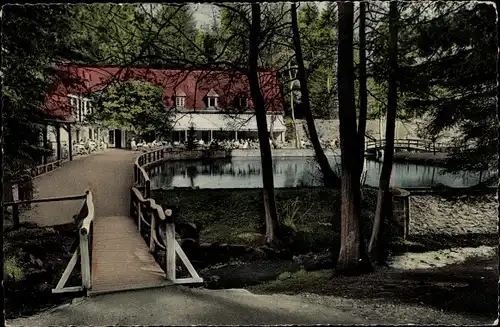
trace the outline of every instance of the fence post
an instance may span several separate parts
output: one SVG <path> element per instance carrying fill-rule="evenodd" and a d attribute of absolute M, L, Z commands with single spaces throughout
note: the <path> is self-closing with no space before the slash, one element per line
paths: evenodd
<path fill-rule="evenodd" d="M 166 225 L 166 265 L 165 269 L 166 273 L 166 279 L 173 282 L 176 278 L 176 249 L 175 230 L 175 226 L 173 222 L 167 222 Z"/>
<path fill-rule="evenodd" d="M 19 228 L 20 224 L 19 211 L 19 205 L 18 203 L 14 203 L 12 207 L 13 221 L 13 228 L 15 229 Z"/>
<path fill-rule="evenodd" d="M 404 208 L 405 212 L 405 229 L 404 236 L 405 240 L 409 235 L 410 229 L 410 196 L 407 196 L 405 199 L 404 204 L 405 204 Z"/>
<path fill-rule="evenodd" d="M 142 211 L 142 204 L 139 200 L 138 202 L 137 211 L 137 217 L 138 229 L 140 236 L 141 234 L 141 225 L 142 221 L 141 217 Z"/>
<path fill-rule="evenodd" d="M 131 197 L 130 200 L 130 217 L 134 218 L 134 193 L 131 187 L 130 192 Z"/>
<path fill-rule="evenodd" d="M 150 240 L 149 249 L 151 253 L 154 253 L 155 249 L 155 243 L 154 239 L 156 235 L 156 217 L 150 205 L 148 212 L 149 210 L 150 222 Z"/>
<path fill-rule="evenodd" d="M 91 285 L 90 274 L 90 264 L 89 251 L 88 232 L 91 231 L 86 231 L 80 230 L 80 243 L 81 265 L 82 285 L 85 290 L 89 290 Z"/>

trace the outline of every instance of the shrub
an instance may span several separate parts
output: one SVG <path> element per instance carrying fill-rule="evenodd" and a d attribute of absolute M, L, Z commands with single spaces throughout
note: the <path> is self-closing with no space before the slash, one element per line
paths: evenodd
<path fill-rule="evenodd" d="M 20 266 L 16 258 L 17 257 L 10 256 L 12 257 L 7 257 L 7 258 L 4 263 L 6 277 L 12 280 L 17 281 L 24 279 L 25 275 L 23 268 Z"/>

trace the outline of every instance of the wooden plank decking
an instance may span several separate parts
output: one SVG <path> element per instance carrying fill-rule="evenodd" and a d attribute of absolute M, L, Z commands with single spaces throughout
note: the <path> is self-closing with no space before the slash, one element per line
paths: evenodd
<path fill-rule="evenodd" d="M 117 216 L 113 217 L 97 217 L 94 221 L 93 235 L 92 270 L 92 288 L 88 295 L 104 293 L 137 289 L 159 287 L 171 284 L 165 280 L 165 274 L 153 257 L 148 248 L 145 242 L 141 237 L 136 227 L 132 218 L 124 216 Z"/>

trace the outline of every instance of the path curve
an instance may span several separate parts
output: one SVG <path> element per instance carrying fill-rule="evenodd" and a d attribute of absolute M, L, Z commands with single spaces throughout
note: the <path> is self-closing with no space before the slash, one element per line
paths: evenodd
<path fill-rule="evenodd" d="M 76 158 L 72 161 L 66 163 L 60 168 L 34 179 L 35 198 L 43 198 L 82 194 L 86 188 L 90 188 L 94 196 L 94 203 L 96 211 L 96 217 L 117 216 L 129 216 L 130 189 L 133 185 L 133 166 L 135 158 L 138 154 L 128 150 L 108 149 L 107 151 Z M 83 204 L 83 200 L 52 202 L 33 205 L 33 209 L 23 213 L 20 220 L 35 223 L 41 226 L 49 226 L 69 223 L 73 221 L 73 216 L 78 213 Z"/>
<path fill-rule="evenodd" d="M 236 325 L 293 324 L 342 324 L 381 323 L 381 321 L 370 321 L 344 310 L 311 303 L 302 299 L 298 296 L 274 295 L 258 295 L 242 290 L 215 290 L 193 289 L 185 287 L 169 287 L 158 289 L 154 289 L 104 295 L 78 300 L 71 304 L 27 318 L 16 319 L 7 322 L 11 325 L 37 326 L 60 325 L 163 325 Z"/>

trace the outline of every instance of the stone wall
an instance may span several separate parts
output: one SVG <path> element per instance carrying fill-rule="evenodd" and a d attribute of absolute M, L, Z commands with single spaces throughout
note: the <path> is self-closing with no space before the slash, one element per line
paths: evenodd
<path fill-rule="evenodd" d="M 416 119 L 410 122 L 403 122 L 399 121 L 396 123 L 395 138 L 398 139 L 405 139 L 407 138 L 420 139 L 420 132 L 424 130 L 426 123 L 423 119 Z M 330 120 L 316 119 L 315 122 L 316 127 L 319 137 L 325 141 L 334 141 L 339 138 L 339 119 L 334 119 Z M 367 134 L 376 139 L 384 139 L 386 124 L 384 119 L 380 122 L 377 118 L 376 120 L 367 120 L 366 134 Z M 305 120 L 297 120 L 297 128 L 300 139 L 306 141 L 308 138 L 307 125 Z M 453 136 L 457 135 L 457 131 L 446 131 L 438 138 L 437 142 L 449 142 Z M 294 133 L 290 133 L 291 136 Z"/>
<path fill-rule="evenodd" d="M 497 234 L 498 212 L 498 202 L 493 195 L 468 195 L 448 197 L 437 195 L 429 195 L 413 196 L 410 197 L 410 220 L 409 231 L 410 235 L 437 234 L 444 234 L 452 236 L 470 234 Z"/>
<path fill-rule="evenodd" d="M 314 149 L 272 149 L 272 157 L 310 157 L 315 156 Z M 244 150 L 240 149 L 236 149 L 231 151 L 231 156 L 236 157 L 260 157 L 260 149 L 246 149 Z M 329 156 L 332 155 L 339 155 L 340 153 L 329 150 L 325 150 L 325 154 Z"/>

